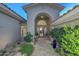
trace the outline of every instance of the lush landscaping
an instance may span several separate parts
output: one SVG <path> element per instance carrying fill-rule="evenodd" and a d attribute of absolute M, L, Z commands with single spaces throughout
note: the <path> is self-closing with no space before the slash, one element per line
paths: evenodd
<path fill-rule="evenodd" d="M 26 36 L 25 36 L 23 41 L 19 40 L 15 42 L 15 43 L 11 45 L 7 45 L 5 48 L 0 50 L 0 56 L 13 56 L 20 55 L 18 56 L 25 55 L 25 56 L 29 55 L 27 56 L 31 55 L 34 49 L 34 47 L 32 43 L 31 44 L 33 37 L 32 39 L 33 36 L 29 33 L 28 32 Z"/>
<path fill-rule="evenodd" d="M 51 32 L 51 36 L 55 39 L 56 39 L 57 43 L 58 41 L 59 48 L 57 48 L 57 52 L 58 52 L 62 55 L 74 56 L 74 55 L 78 56 L 77 55 L 79 56 L 79 26 L 75 26 L 67 27 L 65 24 L 64 27 L 58 28 L 53 29 Z"/>
<path fill-rule="evenodd" d="M 27 43 L 22 44 L 20 47 L 20 52 L 24 55 L 29 55 L 27 56 L 31 55 L 34 49 L 33 44 L 31 44 L 33 38 L 33 34 L 32 36 L 31 33 L 28 32 L 26 36 L 24 37 L 24 41 Z"/>
<path fill-rule="evenodd" d="M 31 55 L 34 49 L 33 45 L 29 43 L 30 44 L 22 44 L 20 47 L 20 52 L 25 55 L 29 55 L 27 56 Z"/>

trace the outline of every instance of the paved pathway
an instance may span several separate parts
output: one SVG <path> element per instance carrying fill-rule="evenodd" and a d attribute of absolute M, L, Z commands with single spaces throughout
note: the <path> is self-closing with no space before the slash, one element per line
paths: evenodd
<path fill-rule="evenodd" d="M 35 45 L 35 49 L 32 55 L 33 56 L 58 56 L 58 55 L 54 50 L 50 44 L 51 44 L 50 41 L 49 41 L 45 38 L 39 38 L 36 44 Z"/>

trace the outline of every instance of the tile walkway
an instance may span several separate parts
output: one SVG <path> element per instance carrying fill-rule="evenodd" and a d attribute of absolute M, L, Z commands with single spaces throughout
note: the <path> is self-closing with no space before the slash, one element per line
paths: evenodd
<path fill-rule="evenodd" d="M 37 42 L 34 46 L 35 46 L 35 49 L 33 53 L 32 52 L 32 56 L 58 56 L 58 53 L 55 52 L 51 45 L 51 42 L 45 38 L 39 38 Z"/>

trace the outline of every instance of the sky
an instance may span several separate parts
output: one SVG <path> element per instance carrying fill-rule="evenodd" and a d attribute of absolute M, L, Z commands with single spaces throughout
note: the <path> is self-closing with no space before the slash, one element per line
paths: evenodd
<path fill-rule="evenodd" d="M 30 4 L 28 3 L 5 3 L 5 5 L 14 11 L 25 19 L 27 20 L 27 13 L 23 10 L 22 6 Z M 74 3 L 58 3 L 61 5 L 65 7 L 59 14 L 60 16 L 67 12 L 67 11 L 71 9 L 78 4 Z"/>

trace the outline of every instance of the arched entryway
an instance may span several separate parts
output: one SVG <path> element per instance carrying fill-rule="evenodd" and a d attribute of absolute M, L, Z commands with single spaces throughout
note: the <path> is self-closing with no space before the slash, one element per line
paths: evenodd
<path fill-rule="evenodd" d="M 45 15 L 47 14 L 42 13 L 38 15 L 37 16 L 35 20 L 35 34 L 38 34 L 39 37 L 48 37 L 49 35 L 50 24 L 50 20 L 49 16 Z"/>

